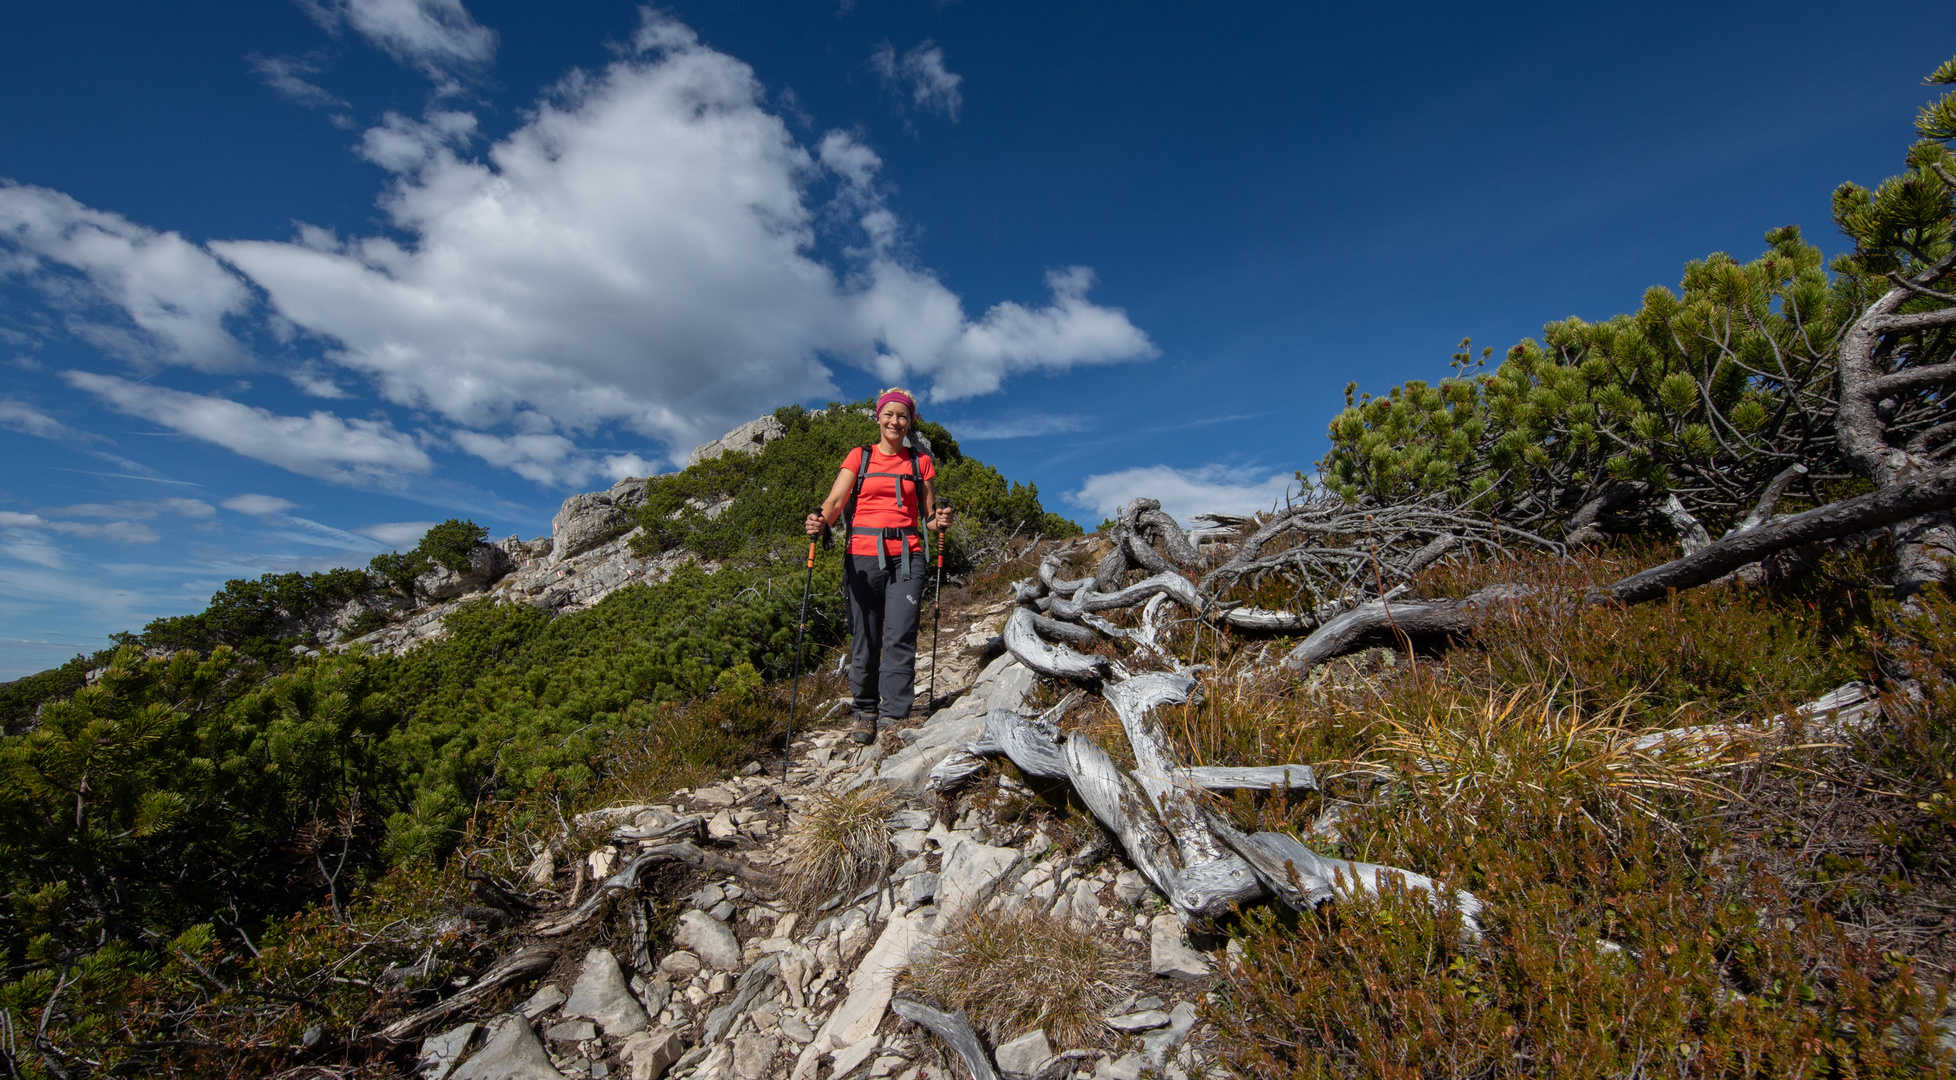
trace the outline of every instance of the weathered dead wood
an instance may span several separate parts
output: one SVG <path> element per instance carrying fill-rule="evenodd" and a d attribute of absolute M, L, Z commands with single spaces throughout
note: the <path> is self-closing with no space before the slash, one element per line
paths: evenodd
<path fill-rule="evenodd" d="M 1110 669 L 1107 657 L 1083 655 L 1065 646 L 1048 643 L 1036 634 L 1033 610 L 1025 607 L 1016 607 L 1008 619 L 1002 635 L 1005 646 L 1019 661 L 1034 671 L 1049 677 L 1072 680 L 1086 680 L 1104 677 Z"/>
<path fill-rule="evenodd" d="M 1033 614 L 1034 629 L 1041 637 L 1054 641 L 1061 641 L 1091 646 L 1099 640 L 1094 631 L 1085 627 Z"/>
<path fill-rule="evenodd" d="M 1173 771 L 1173 778 L 1179 785 L 1211 791 L 1256 790 L 1317 790 L 1314 768 L 1306 765 L 1291 765 L 1231 767 L 1221 766 L 1200 766 L 1179 768 Z"/>
<path fill-rule="evenodd" d="M 561 948 L 560 943 L 546 942 L 526 946 L 500 961 L 468 987 L 457 994 L 389 1025 L 377 1034 L 380 1039 L 390 1043 L 403 1042 L 461 1012 L 506 986 L 529 977 L 541 975 L 552 966 Z"/>
<path fill-rule="evenodd" d="M 633 842 L 642 844 L 675 842 L 683 839 L 697 842 L 704 839 L 706 819 L 699 815 L 685 815 L 666 822 L 654 822 L 646 826 L 630 825 L 613 830 L 608 836 L 614 842 Z"/>
<path fill-rule="evenodd" d="M 1321 856 L 1288 834 L 1266 831 L 1246 836 L 1218 815 L 1208 816 L 1214 831 L 1251 865 L 1267 887 L 1294 909 L 1305 910 L 1332 899 L 1348 899 L 1357 895 L 1377 896 L 1394 881 L 1409 890 L 1425 893 L 1437 911 L 1449 905 L 1460 913 L 1466 935 L 1473 940 L 1485 934 L 1480 919 L 1483 903 L 1466 891 L 1448 888 L 1426 876 L 1398 868 Z"/>
<path fill-rule="evenodd" d="M 660 864 L 677 861 L 703 869 L 733 876 L 765 893 L 772 893 L 778 885 L 777 877 L 742 862 L 702 849 L 691 843 L 677 843 L 649 849 L 640 853 L 631 863 L 599 885 L 588 899 L 571 911 L 533 926 L 529 932 L 539 937 L 557 937 L 567 934 L 583 925 L 599 912 L 605 902 L 620 893 L 636 889 L 638 876 L 642 870 Z"/>
<path fill-rule="evenodd" d="M 972 1080 L 997 1080 L 997 1076 L 976 1033 L 961 1011 L 948 1013 L 913 1000 L 898 997 L 891 1000 L 890 1007 L 897 1015 L 927 1028 L 953 1048 L 964 1061 Z"/>
<path fill-rule="evenodd" d="M 1677 533 L 1684 553 L 1690 555 L 1708 546 L 1712 542 L 1707 529 L 1684 506 L 1675 493 L 1671 493 L 1660 503 L 1659 509 Z"/>
<path fill-rule="evenodd" d="M 1230 608 L 1222 614 L 1224 619 L 1229 625 L 1240 629 L 1278 633 L 1294 633 L 1312 629 L 1320 622 L 1314 615 L 1250 607 Z"/>
<path fill-rule="evenodd" d="M 1695 553 L 1630 576 L 1603 588 L 1597 598 L 1635 604 L 1661 597 L 1669 590 L 1690 588 L 1707 583 L 1731 571 L 1793 547 L 1836 538 L 1902 522 L 1956 506 L 1956 467 L 1945 466 L 1900 479 L 1875 491 L 1799 513 L 1776 518 L 1713 543 Z"/>
<path fill-rule="evenodd" d="M 1501 584 L 1490 586 L 1459 600 L 1394 602 L 1390 600 L 1372 600 L 1326 622 L 1283 658 L 1283 664 L 1298 671 L 1307 671 L 1343 652 L 1366 635 L 1391 629 L 1409 636 L 1463 635 L 1471 631 L 1480 609 L 1495 603 L 1516 601 L 1534 594 L 1530 587 Z"/>
<path fill-rule="evenodd" d="M 1053 598 L 1048 606 L 1048 613 L 1058 618 L 1077 619 L 1082 614 L 1130 607 L 1159 594 L 1166 594 L 1190 610 L 1200 612 L 1211 606 L 1199 593 L 1195 584 L 1172 568 L 1129 586 L 1109 592 L 1082 590 L 1070 598 Z"/>

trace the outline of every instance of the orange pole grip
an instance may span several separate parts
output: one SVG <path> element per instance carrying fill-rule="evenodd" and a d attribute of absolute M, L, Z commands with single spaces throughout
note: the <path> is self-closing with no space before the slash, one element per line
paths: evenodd
<path fill-rule="evenodd" d="M 807 558 L 806 567 L 812 571 L 815 564 L 817 544 L 815 540 L 811 539 Z"/>

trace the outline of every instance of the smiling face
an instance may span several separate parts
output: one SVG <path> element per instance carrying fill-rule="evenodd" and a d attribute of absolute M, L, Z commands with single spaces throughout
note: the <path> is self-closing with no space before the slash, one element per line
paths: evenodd
<path fill-rule="evenodd" d="M 911 429 L 912 419 L 909 408 L 900 402 L 893 401 L 885 404 L 877 414 L 877 421 L 882 440 L 886 448 L 893 448 L 901 445 L 903 439 Z"/>

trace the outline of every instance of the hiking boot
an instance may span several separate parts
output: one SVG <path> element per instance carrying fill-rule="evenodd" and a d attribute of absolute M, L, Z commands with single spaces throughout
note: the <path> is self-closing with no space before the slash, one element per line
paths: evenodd
<path fill-rule="evenodd" d="M 875 740 L 878 726 L 875 717 L 858 715 L 850 732 L 850 739 L 859 744 L 869 744 Z"/>

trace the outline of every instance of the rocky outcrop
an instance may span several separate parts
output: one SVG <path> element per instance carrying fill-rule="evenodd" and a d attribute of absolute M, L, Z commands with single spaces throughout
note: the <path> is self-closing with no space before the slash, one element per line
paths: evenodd
<path fill-rule="evenodd" d="M 570 893 L 572 880 L 601 881 L 678 836 L 711 835 L 716 856 L 752 869 L 707 871 L 653 903 L 628 886 L 608 892 L 612 911 L 629 913 L 630 931 L 598 936 L 609 945 L 567 945 L 538 988 L 520 987 L 508 1012 L 452 1016 L 421 1043 L 421 1061 L 488 1080 L 528 1076 L 704 1080 L 960 1080 L 932 1033 L 903 1019 L 914 1011 L 901 998 L 905 970 L 936 948 L 943 930 L 968 913 L 1028 904 L 1094 932 L 1125 959 L 1127 986 L 1108 1000 L 1105 1034 L 1072 1046 L 1041 1031 L 973 1042 L 973 1053 L 992 1056 L 1004 1080 L 1104 1080 L 1150 1073 L 1168 1080 L 1215 1077 L 1216 1033 L 1199 1021 L 1198 1006 L 1226 959 L 1191 944 L 1183 919 L 1113 850 L 1068 854 L 1020 817 L 994 816 L 1025 790 L 1001 772 L 945 798 L 909 782 L 973 736 L 973 717 L 1030 715 L 1035 679 L 1009 654 L 987 663 L 1003 611 L 983 609 L 946 618 L 939 662 L 939 690 L 963 695 L 925 722 L 869 746 L 854 746 L 840 729 L 812 730 L 796 738 L 786 776 L 758 772 L 674 792 L 658 805 L 621 805 L 579 815 L 555 847 L 540 853 L 530 881 Z M 781 840 L 818 796 L 868 783 L 885 784 L 897 800 L 888 820 L 897 866 L 879 886 L 808 917 L 786 910 L 753 877 L 786 870 L 791 857 Z M 848 715 L 844 699 L 811 707 L 815 722 Z"/>
<path fill-rule="evenodd" d="M 697 447 L 688 457 L 688 467 L 732 452 L 743 453 L 756 453 L 768 443 L 787 436 L 786 428 L 771 414 L 739 426 L 717 439 Z"/>
<path fill-rule="evenodd" d="M 561 564 L 616 537 L 631 527 L 630 513 L 616 505 L 611 492 L 592 492 L 572 496 L 563 503 L 552 524 L 553 549 L 549 557 L 552 564 Z"/>
<path fill-rule="evenodd" d="M 516 564 L 504 547 L 479 543 L 469 552 L 467 569 L 460 571 L 441 565 L 415 578 L 415 593 L 435 601 L 444 601 L 472 592 L 479 592 L 512 570 Z"/>

